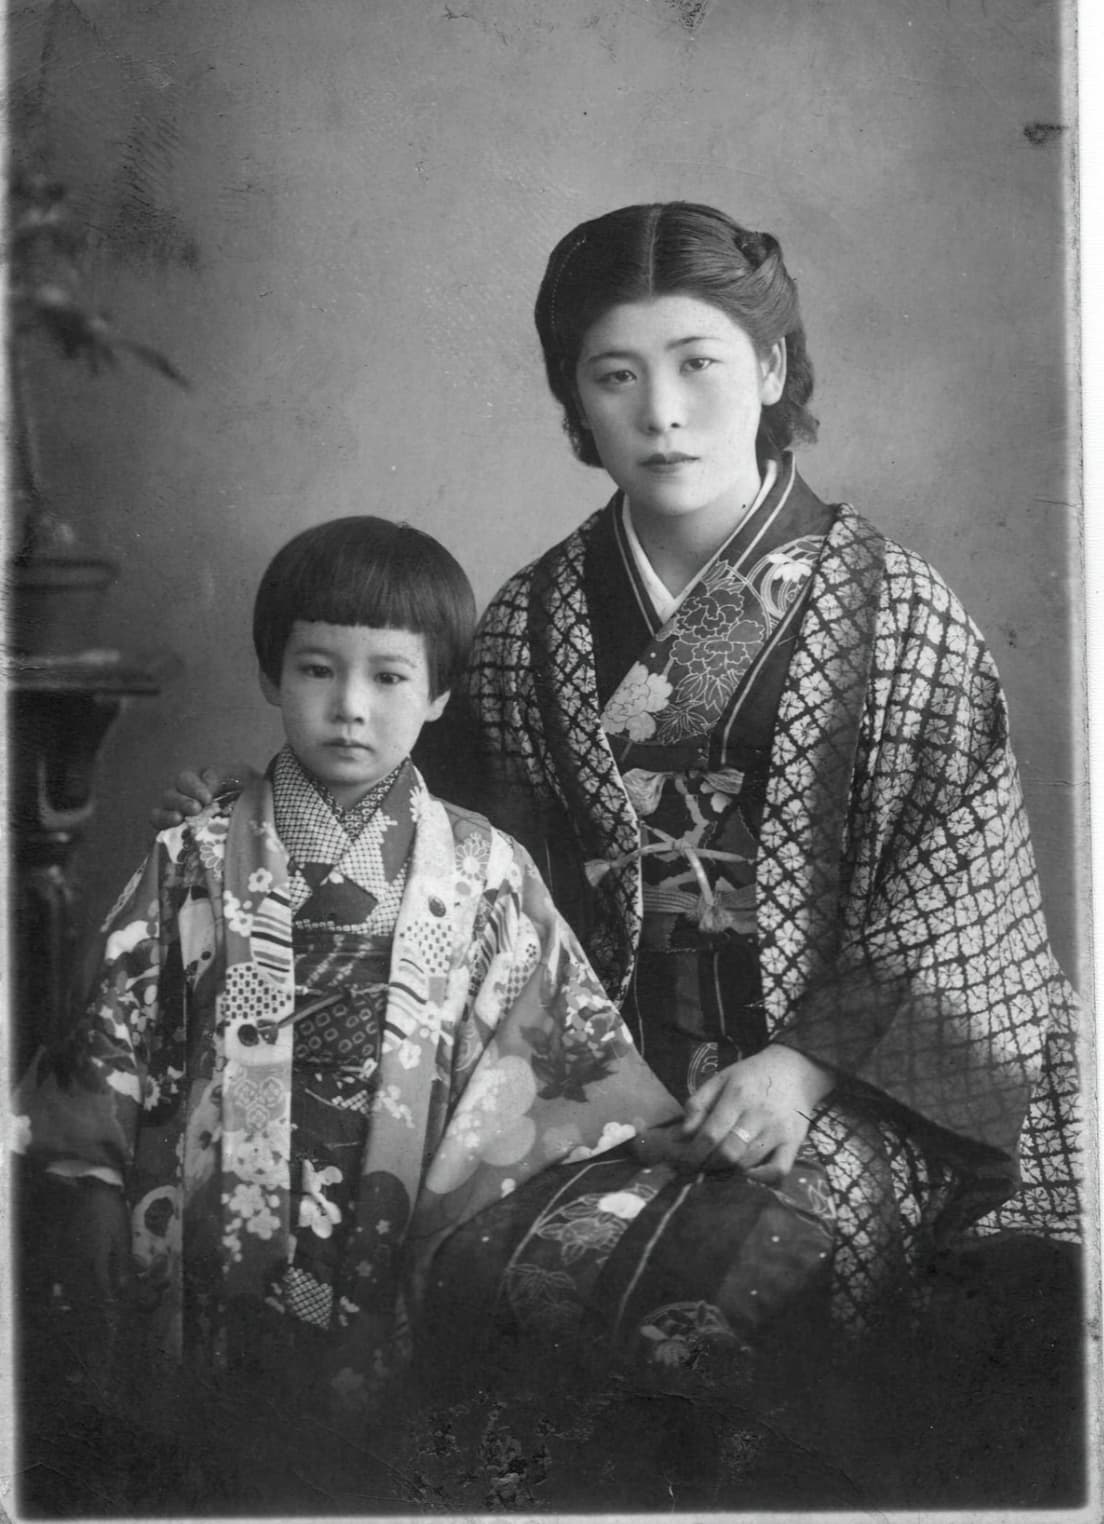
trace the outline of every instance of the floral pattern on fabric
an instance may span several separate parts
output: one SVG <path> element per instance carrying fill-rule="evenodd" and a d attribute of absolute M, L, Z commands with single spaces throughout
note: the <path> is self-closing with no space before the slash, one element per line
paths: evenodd
<path fill-rule="evenodd" d="M 1019 1230 L 1075 1239 L 1080 1233 L 1081 1124 L 1076 1061 L 1077 1002 L 1050 957 L 999 682 L 977 630 L 938 576 L 919 558 L 885 540 L 845 504 L 839 509 L 805 593 L 761 786 L 745 777 L 740 788 L 763 787 L 761 823 L 752 840 L 755 921 L 764 1031 L 835 1067 L 887 1108 L 874 1153 L 884 1162 L 903 1156 L 890 1122 L 903 1114 L 915 1129 L 914 1158 L 936 1137 L 946 1154 L 938 1180 L 911 1169 L 858 1173 L 863 1150 L 838 1141 L 866 1136 L 867 1123 L 842 1094 L 832 1102 L 839 1138 L 817 1133 L 841 1220 L 840 1243 L 864 1241 L 875 1222 L 894 1223 L 892 1240 L 917 1259 L 934 1232 Z M 593 546 L 616 539 L 617 500 L 502 588 L 482 619 L 466 692 L 494 788 L 518 820 L 562 820 L 569 850 L 592 886 L 579 917 L 590 954 L 611 993 L 623 1001 L 637 973 L 645 984 L 647 868 L 640 823 L 654 826 L 676 775 L 701 779 L 684 801 L 705 820 L 714 811 L 716 762 L 701 752 L 647 767 L 627 744 L 623 778 L 597 701 L 596 654 L 585 588 Z M 857 1255 L 837 1251 L 834 1302 L 849 1322 L 856 1299 L 877 1292 Z M 700 1035 L 689 1032 L 689 1062 L 705 1073 L 714 1062 Z M 900 1224 L 923 1220 L 928 1238 L 908 1239 Z M 656 1058 L 655 1033 L 646 1033 L 645 1055 Z M 1023 1179 L 1017 1190 L 1010 1167 L 1017 1157 Z"/>
<path fill-rule="evenodd" d="M 637 1376 L 683 1368 L 691 1379 L 701 1361 L 716 1361 L 715 1375 L 735 1394 L 749 1389 L 768 1329 L 780 1314 L 800 1306 L 825 1311 L 836 1216 L 822 1167 L 812 1155 L 804 1156 L 778 1187 L 762 1186 L 735 1170 L 688 1175 L 665 1164 L 644 1166 L 622 1153 L 535 1179 L 510 1199 L 488 1209 L 445 1241 L 432 1267 L 424 1338 L 443 1359 L 476 1360 L 481 1339 L 504 1334 L 524 1361 L 534 1339 L 572 1370 L 585 1370 L 612 1358 Z"/>
<path fill-rule="evenodd" d="M 632 1133 L 678 1114 L 678 1106 L 648 1071 L 524 852 L 482 820 L 445 809 L 407 766 L 355 844 L 401 825 L 408 837 L 404 892 L 390 940 L 378 1051 L 356 1050 L 344 1091 L 340 1058 L 326 1099 L 328 1153 L 302 1154 L 291 1123 L 296 1064 L 317 1079 L 319 1051 L 291 1020 L 297 996 L 288 858 L 276 833 L 271 784 L 258 780 L 234 805 L 216 804 L 184 827 L 164 833 L 110 928 L 98 994 L 60 1061 L 42 1057 L 15 1102 L 29 1152 L 36 1160 L 115 1169 L 135 1204 L 135 1248 L 150 1297 L 150 1349 L 200 1362 L 225 1359 L 227 1313 L 247 1303 L 290 1313 L 322 1334 L 332 1395 L 353 1406 L 368 1400 L 406 1354 L 405 1310 L 417 1307 L 422 1266 L 443 1236 L 563 1158 L 614 1146 Z M 357 1163 L 353 1177 L 332 1154 L 344 1093 Z M 345 1270 L 334 1279 L 315 1257 L 340 1242 Z"/>
<path fill-rule="evenodd" d="M 780 637 L 815 566 L 823 541 L 817 536 L 803 536 L 755 560 L 753 547 L 740 556 L 724 547 L 649 646 L 643 658 L 632 667 L 603 710 L 602 727 L 611 735 L 625 734 L 631 740 L 671 744 L 711 732 L 768 641 Z M 736 533 L 729 545 L 744 538 Z"/>

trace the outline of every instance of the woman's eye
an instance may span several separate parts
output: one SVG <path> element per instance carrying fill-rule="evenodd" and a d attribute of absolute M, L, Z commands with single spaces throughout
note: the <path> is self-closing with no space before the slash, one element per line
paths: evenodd
<path fill-rule="evenodd" d="M 376 675 L 378 683 L 384 686 L 395 686 L 405 681 L 405 675 L 397 672 L 381 672 Z"/>
<path fill-rule="evenodd" d="M 325 679 L 331 676 L 331 669 L 325 665 L 320 663 L 304 663 L 300 668 L 300 672 L 306 677 L 314 679 Z"/>
<path fill-rule="evenodd" d="M 684 363 L 684 369 L 688 370 L 695 373 L 704 371 L 713 366 L 716 362 L 713 358 L 701 356 L 702 357 L 690 357 Z"/>
<path fill-rule="evenodd" d="M 602 373 L 598 378 L 599 384 L 606 386 L 619 386 L 627 384 L 634 379 L 634 375 L 629 369 L 618 369 Z"/>

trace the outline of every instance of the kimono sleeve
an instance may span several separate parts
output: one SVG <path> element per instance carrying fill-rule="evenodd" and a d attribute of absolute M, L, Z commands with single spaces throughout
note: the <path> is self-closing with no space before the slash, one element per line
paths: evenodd
<path fill-rule="evenodd" d="M 421 1227 L 455 1225 L 546 1167 L 611 1149 L 647 1128 L 680 1116 L 683 1110 L 645 1063 L 569 926 L 557 910 L 534 864 L 522 847 L 494 831 L 487 904 L 472 951 L 469 992 L 457 1046 L 467 1059 L 453 1079 L 455 1093 L 450 1118 L 425 1176 Z"/>
<path fill-rule="evenodd" d="M 547 816 L 551 808 L 538 758 L 543 726 L 532 682 L 532 655 L 528 630 L 532 576 L 529 568 L 510 579 L 491 602 L 480 623 L 457 708 L 464 717 L 460 727 L 480 774 L 482 795 L 477 807 L 541 861 L 548 833 Z"/>
<path fill-rule="evenodd" d="M 142 1111 L 148 1101 L 150 1058 L 155 1054 L 172 1070 L 171 1055 L 165 1050 L 178 1034 L 164 1029 L 163 975 L 177 952 L 166 846 L 161 841 L 129 883 L 104 928 L 102 956 L 93 994 L 73 1032 L 53 1049 L 42 1049 L 18 1088 L 13 1103 L 17 1147 L 32 1163 L 66 1174 L 92 1173 L 122 1181 L 132 1160 Z"/>
<path fill-rule="evenodd" d="M 844 1081 L 909 1112 L 953 1153 L 962 1146 L 1009 1162 L 1014 1185 L 1017 1143 L 1040 1072 L 1053 1011 L 1071 999 L 1050 953 L 1017 771 L 1009 743 L 1007 709 L 993 662 L 967 616 L 949 595 L 912 624 L 910 643 L 875 652 L 870 726 L 851 801 L 852 879 L 838 952 L 831 968 L 801 996 L 778 1039 L 839 1070 Z"/>

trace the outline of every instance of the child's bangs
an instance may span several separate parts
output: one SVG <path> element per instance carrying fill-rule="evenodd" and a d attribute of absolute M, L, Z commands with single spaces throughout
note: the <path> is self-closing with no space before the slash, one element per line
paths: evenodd
<path fill-rule="evenodd" d="M 316 575 L 310 575 L 314 568 L 304 568 L 306 575 L 295 604 L 298 619 L 338 625 L 401 629 L 424 634 L 433 627 L 433 599 L 424 585 L 410 576 L 410 567 L 401 564 L 407 557 L 377 556 L 370 558 L 347 555 L 336 562 L 328 556 L 320 559 Z"/>

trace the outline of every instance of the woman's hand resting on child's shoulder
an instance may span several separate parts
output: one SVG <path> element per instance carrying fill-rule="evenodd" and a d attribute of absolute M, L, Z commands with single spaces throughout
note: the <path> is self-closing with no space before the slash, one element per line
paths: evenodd
<path fill-rule="evenodd" d="M 689 1098 L 682 1124 L 654 1130 L 636 1141 L 635 1152 L 648 1163 L 664 1159 L 688 1170 L 738 1168 L 756 1181 L 776 1185 L 793 1167 L 808 1131 L 813 1111 L 835 1086 L 834 1072 L 781 1044 L 771 1046 L 716 1073 Z"/>
<path fill-rule="evenodd" d="M 249 763 L 238 763 L 222 769 L 207 767 L 198 772 L 188 768 L 179 773 L 151 812 L 152 823 L 158 831 L 180 825 L 184 819 L 196 815 L 221 793 L 240 790 L 246 781 L 257 775 Z"/>

